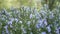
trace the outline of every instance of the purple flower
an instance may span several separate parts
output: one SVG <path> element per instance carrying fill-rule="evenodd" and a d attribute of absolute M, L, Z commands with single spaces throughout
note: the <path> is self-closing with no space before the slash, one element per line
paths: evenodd
<path fill-rule="evenodd" d="M 36 26 L 36 28 L 38 28 L 42 27 L 43 28 L 44 27 L 43 20 L 44 19 L 40 19 L 39 21 L 38 19 L 38 22 Z"/>
<path fill-rule="evenodd" d="M 47 28 L 48 32 L 51 32 L 51 29 L 49 25 Z"/>
<path fill-rule="evenodd" d="M 15 18 L 15 21 L 18 22 L 18 20 L 19 19 Z"/>
<path fill-rule="evenodd" d="M 60 27 L 58 28 L 56 28 L 56 33 L 59 34 L 60 34 Z"/>
<path fill-rule="evenodd" d="M 54 13 L 50 12 L 49 18 L 51 19 L 54 18 Z"/>
<path fill-rule="evenodd" d="M 30 20 L 33 16 L 32 13 L 31 15 L 30 13 Z"/>
<path fill-rule="evenodd" d="M 8 24 L 12 24 L 12 21 L 9 21 Z"/>
<path fill-rule="evenodd" d="M 14 20 L 14 18 L 10 18 L 9 20 L 11 21 L 8 21 L 8 24 L 12 24 L 12 23 Z"/>
<path fill-rule="evenodd" d="M 44 19 L 43 22 L 46 26 L 47 25 L 47 21 L 48 20 Z"/>
<path fill-rule="evenodd" d="M 46 34 L 46 32 L 41 32 L 41 34 Z"/>
<path fill-rule="evenodd" d="M 39 23 L 38 25 L 37 23 L 36 28 L 38 28 L 39 30 L 40 27 Z"/>
<path fill-rule="evenodd" d="M 4 28 L 5 28 L 7 34 L 9 34 L 8 28 L 7 24 Z"/>

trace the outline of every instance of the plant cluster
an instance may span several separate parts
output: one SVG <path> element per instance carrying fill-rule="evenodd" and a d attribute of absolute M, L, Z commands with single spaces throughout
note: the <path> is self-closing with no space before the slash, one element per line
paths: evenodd
<path fill-rule="evenodd" d="M 36 8 L 24 7 L 22 7 L 19 9 L 12 8 L 8 10 L 4 9 L 0 11 L 0 34 L 59 34 L 60 32 L 60 12 L 59 8 L 57 8 L 51 11 L 44 7 L 42 7 L 42 9 L 38 11 L 37 10 Z"/>

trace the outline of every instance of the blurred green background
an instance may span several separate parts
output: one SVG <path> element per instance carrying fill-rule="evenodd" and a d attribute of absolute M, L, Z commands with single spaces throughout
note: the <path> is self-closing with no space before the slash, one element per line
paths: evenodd
<path fill-rule="evenodd" d="M 31 6 L 29 7 L 36 6 L 37 6 L 37 3 L 40 4 L 40 1 L 32 0 L 0 0 L 0 8 L 8 8 L 13 6 L 14 7 L 18 8 L 23 5 L 26 6 Z"/>
<path fill-rule="evenodd" d="M 0 8 L 8 8 L 12 7 L 19 8 L 21 6 L 26 6 L 33 7 L 37 7 L 38 4 L 38 7 L 41 7 L 41 0 L 0 0 Z"/>
<path fill-rule="evenodd" d="M 19 8 L 22 6 L 24 6 L 35 7 L 39 9 L 40 8 L 45 4 L 48 4 L 49 7 L 53 7 L 59 4 L 60 0 L 0 0 L 0 9 L 3 8 L 8 8 L 12 7 Z"/>

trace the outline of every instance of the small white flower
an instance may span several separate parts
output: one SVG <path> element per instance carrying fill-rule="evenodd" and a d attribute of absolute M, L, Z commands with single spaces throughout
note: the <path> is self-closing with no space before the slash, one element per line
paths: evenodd
<path fill-rule="evenodd" d="M 10 21 L 14 21 L 14 18 L 9 18 Z"/>
<path fill-rule="evenodd" d="M 29 20 L 27 23 L 28 27 L 29 27 L 31 22 Z"/>
<path fill-rule="evenodd" d="M 32 32 L 29 34 L 34 34 Z"/>
<path fill-rule="evenodd" d="M 3 27 L 6 29 L 9 27 L 7 25 Z"/>
<path fill-rule="evenodd" d="M 3 20 L 5 20 L 4 16 L 2 19 Z"/>
<path fill-rule="evenodd" d="M 21 23 L 22 25 L 22 21 L 18 21 Z"/>
<path fill-rule="evenodd" d="M 31 22 L 29 21 L 27 23 L 29 26 Z"/>
<path fill-rule="evenodd" d="M 28 29 L 31 30 L 31 28 Z"/>
<path fill-rule="evenodd" d="M 14 28 L 12 27 L 14 26 L 10 25 L 11 28 Z"/>
<path fill-rule="evenodd" d="M 23 33 L 27 33 L 24 27 L 23 30 L 22 28 Z"/>
<path fill-rule="evenodd" d="M 59 20 L 60 18 L 60 13 L 59 15 Z"/>

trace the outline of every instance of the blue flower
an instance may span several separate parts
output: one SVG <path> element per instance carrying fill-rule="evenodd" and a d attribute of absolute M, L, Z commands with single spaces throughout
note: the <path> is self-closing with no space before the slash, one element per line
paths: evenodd
<path fill-rule="evenodd" d="M 41 34 L 46 34 L 46 32 L 41 32 Z"/>
<path fill-rule="evenodd" d="M 8 27 L 7 25 L 3 27 L 5 28 L 7 34 L 9 34 Z"/>
<path fill-rule="evenodd" d="M 50 26 L 45 27 L 47 28 L 48 32 L 51 32 L 51 30 Z"/>
<path fill-rule="evenodd" d="M 44 19 L 39 19 L 37 24 L 36 27 L 37 28 L 43 27 L 42 28 L 44 27 L 43 20 Z"/>
<path fill-rule="evenodd" d="M 60 34 L 60 27 L 58 28 L 56 28 L 56 33 L 59 34 Z"/>
<path fill-rule="evenodd" d="M 50 12 L 49 16 L 49 20 L 50 19 L 54 18 L 54 13 Z"/>
<path fill-rule="evenodd" d="M 43 22 L 46 26 L 47 25 L 47 21 L 48 20 L 44 19 Z"/>
<path fill-rule="evenodd" d="M 33 16 L 33 14 L 30 14 L 30 20 Z"/>
<path fill-rule="evenodd" d="M 37 28 L 39 29 L 40 28 L 40 24 L 37 24 L 36 27 Z"/>

